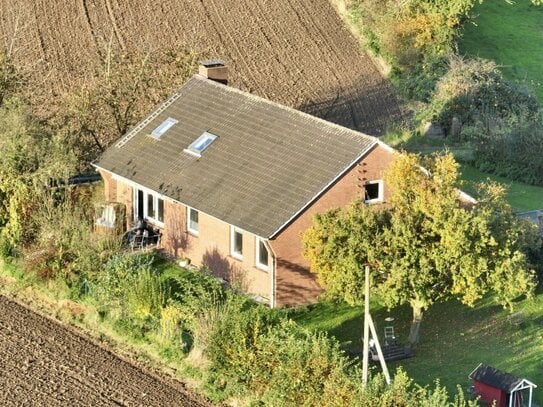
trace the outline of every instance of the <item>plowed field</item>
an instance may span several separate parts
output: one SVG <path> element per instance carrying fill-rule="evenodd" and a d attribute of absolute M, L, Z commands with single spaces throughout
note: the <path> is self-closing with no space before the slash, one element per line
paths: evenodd
<path fill-rule="evenodd" d="M 277 102 L 301 109 L 331 121 L 372 134 L 381 134 L 387 124 L 399 121 L 402 115 L 398 100 L 392 87 L 382 76 L 370 58 L 360 50 L 358 44 L 327 0 L 48 0 L 0 0 L 0 35 L 13 50 L 16 62 L 33 72 L 37 87 L 54 97 L 85 80 L 97 59 L 111 40 L 122 49 L 164 49 L 181 46 L 198 51 L 204 57 L 222 57 L 231 69 L 231 84 Z"/>
<path fill-rule="evenodd" d="M 54 321 L 39 315 L 11 300 L 0 295 L 0 405 L 5 406 L 173 406 L 207 407 L 211 405 L 190 393 L 179 382 L 147 372 L 127 361 L 116 356 L 99 345 L 70 328 L 66 328 Z"/>

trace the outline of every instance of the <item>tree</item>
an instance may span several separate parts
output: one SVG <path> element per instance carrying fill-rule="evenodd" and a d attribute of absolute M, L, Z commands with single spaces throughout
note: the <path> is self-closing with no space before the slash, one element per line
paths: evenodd
<path fill-rule="evenodd" d="M 65 101 L 58 118 L 58 126 L 72 136 L 81 167 L 85 167 L 101 153 L 109 144 L 123 135 L 152 108 L 161 102 L 187 79 L 194 71 L 197 53 L 181 49 L 174 49 L 158 52 L 148 52 L 134 51 L 121 53 L 114 49 L 110 45 L 104 52 L 92 78 L 78 90 L 69 94 Z"/>
<path fill-rule="evenodd" d="M 492 292 L 496 300 L 504 306 L 512 307 L 514 299 L 523 294 L 530 295 L 535 286 L 535 278 L 523 250 L 529 242 L 532 229 L 517 219 L 506 201 L 503 187 L 492 184 L 480 185 L 481 199 L 470 209 L 459 199 L 458 182 L 458 166 L 451 154 L 422 157 L 411 154 L 403 154 L 396 159 L 385 176 L 385 181 L 392 192 L 388 208 L 374 209 L 360 202 L 353 203 L 346 210 L 338 209 L 315 216 L 313 225 L 304 235 L 304 253 L 329 297 L 343 299 L 351 304 L 362 303 L 363 265 L 371 263 L 375 288 L 381 300 L 388 308 L 408 303 L 414 312 L 409 341 L 413 345 L 418 342 L 423 314 L 433 303 L 455 297 L 471 307 L 487 293 Z"/>
<path fill-rule="evenodd" d="M 56 133 L 40 122 L 31 114 L 25 102 L 21 98 L 9 97 L 0 108 L 0 155 L 2 159 L 0 163 L 0 250 L 3 255 L 10 254 L 19 249 L 21 245 L 30 240 L 32 234 L 31 217 L 34 210 L 42 204 L 40 193 L 48 188 L 52 180 L 65 179 L 74 172 L 75 160 L 68 144 L 62 133 Z"/>

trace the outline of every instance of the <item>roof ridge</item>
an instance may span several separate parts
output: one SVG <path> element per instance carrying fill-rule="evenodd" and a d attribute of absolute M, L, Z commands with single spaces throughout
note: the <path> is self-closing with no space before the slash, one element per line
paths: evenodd
<path fill-rule="evenodd" d="M 289 111 L 309 119 L 317 121 L 329 127 L 333 127 L 345 131 L 345 130 L 358 136 L 363 136 L 376 142 L 380 141 L 377 137 L 340 125 L 291 107 L 279 103 L 243 90 L 237 88 L 232 86 L 225 85 L 209 79 L 197 73 L 190 79 L 194 78 L 209 84 L 231 92 L 237 93 L 245 96 L 274 106 L 283 110 Z"/>

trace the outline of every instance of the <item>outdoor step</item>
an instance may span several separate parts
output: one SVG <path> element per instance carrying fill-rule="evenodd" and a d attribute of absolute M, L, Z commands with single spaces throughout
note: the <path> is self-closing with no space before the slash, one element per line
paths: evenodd
<path fill-rule="evenodd" d="M 386 361 L 390 361 L 402 359 L 407 358 L 412 356 L 411 352 L 410 352 L 403 347 L 396 345 L 389 345 L 383 347 L 383 355 Z"/>

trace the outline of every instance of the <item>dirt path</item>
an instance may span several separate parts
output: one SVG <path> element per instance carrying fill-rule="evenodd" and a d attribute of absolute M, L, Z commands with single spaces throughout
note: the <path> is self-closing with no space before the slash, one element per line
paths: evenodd
<path fill-rule="evenodd" d="M 331 121 L 375 135 L 381 134 L 390 125 L 403 119 L 402 107 L 392 86 L 381 74 L 370 58 L 361 50 L 357 41 L 346 27 L 328 0 L 162 0 L 158 1 L 144 0 L 133 1 L 123 0 L 0 0 L 0 40 L 7 44 L 14 42 L 13 58 L 35 76 L 37 92 L 44 93 L 44 100 L 51 100 L 86 81 L 110 42 L 114 42 L 122 49 L 169 49 L 173 47 L 197 50 L 203 58 L 218 57 L 225 59 L 231 69 L 231 85 L 286 105 L 297 108 Z"/>
<path fill-rule="evenodd" d="M 198 396 L 190 393 L 182 384 L 166 377 L 160 377 L 155 374 L 145 371 L 124 359 L 118 357 L 93 341 L 72 329 L 33 312 L 12 300 L 0 295 L 0 406 L 22 405 L 35 406 L 199 406 L 206 407 L 211 405 Z"/>

